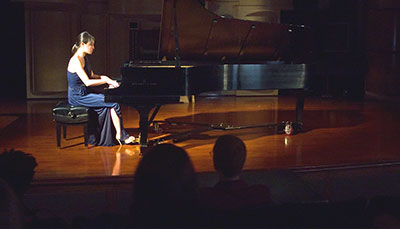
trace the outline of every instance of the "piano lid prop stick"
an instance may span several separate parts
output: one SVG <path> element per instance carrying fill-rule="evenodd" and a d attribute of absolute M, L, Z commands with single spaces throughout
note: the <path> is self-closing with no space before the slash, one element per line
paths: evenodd
<path fill-rule="evenodd" d="M 178 0 L 174 0 L 174 7 L 173 5 L 174 12 L 174 32 L 175 50 L 175 58 L 176 68 L 180 68 L 181 66 L 179 50 L 178 30 L 177 24 L 176 1 Z"/>
<path fill-rule="evenodd" d="M 241 47 L 238 54 L 238 58 L 239 60 L 244 53 L 244 50 L 246 46 L 248 39 L 252 30 L 256 28 L 256 26 L 254 25 L 252 25 L 250 26 L 245 38 L 242 43 Z"/>
<path fill-rule="evenodd" d="M 210 26 L 207 38 L 203 52 L 203 55 L 208 55 L 208 47 L 209 41 L 211 37 L 212 31 L 214 27 L 214 26 L 218 21 L 215 17 L 212 21 L 211 25 Z"/>

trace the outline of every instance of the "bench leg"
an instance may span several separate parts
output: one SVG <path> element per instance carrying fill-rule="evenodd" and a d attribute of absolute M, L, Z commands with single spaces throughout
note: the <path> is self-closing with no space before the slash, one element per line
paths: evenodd
<path fill-rule="evenodd" d="M 57 147 L 60 147 L 61 139 L 61 124 L 57 123 L 56 124 L 56 133 L 57 143 Z"/>
<path fill-rule="evenodd" d="M 63 124 L 63 138 L 66 139 L 67 135 L 67 125 Z"/>

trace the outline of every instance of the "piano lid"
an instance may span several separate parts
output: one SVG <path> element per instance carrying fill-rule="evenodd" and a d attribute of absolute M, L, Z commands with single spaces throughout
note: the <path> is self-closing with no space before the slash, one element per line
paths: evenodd
<path fill-rule="evenodd" d="M 302 38 L 295 37 L 299 34 L 305 35 L 309 29 L 303 26 L 287 25 L 275 23 L 268 23 L 224 18 L 211 12 L 206 9 L 196 0 L 163 0 L 163 6 L 159 46 L 159 59 L 173 60 L 175 56 L 174 27 L 174 1 L 176 1 L 177 30 L 179 45 L 179 52 L 181 60 L 200 61 L 211 61 L 234 62 L 238 63 L 260 61 L 270 61 L 305 62 L 303 61 L 294 61 L 294 56 L 299 60 L 304 53 L 293 53 L 298 49 L 293 46 L 298 46 L 302 48 L 301 52 L 309 53 L 309 50 L 304 50 L 307 45 L 294 42 L 301 40 L 303 43 L 311 40 Z"/>

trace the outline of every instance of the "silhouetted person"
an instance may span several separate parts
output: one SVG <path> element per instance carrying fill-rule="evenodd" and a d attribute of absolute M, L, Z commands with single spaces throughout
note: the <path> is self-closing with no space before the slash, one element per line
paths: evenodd
<path fill-rule="evenodd" d="M 23 206 L 23 197 L 30 185 L 33 179 L 34 174 L 34 170 L 37 165 L 35 158 L 30 154 L 25 153 L 21 151 L 10 150 L 0 153 L 0 177 L 10 188 L 18 199 L 18 201 L 13 201 L 13 203 L 16 203 L 20 206 L 14 206 L 12 209 L 18 208 L 21 212 L 17 214 L 21 214 L 28 218 L 23 219 L 26 221 L 31 216 L 31 212 Z M 17 216 L 20 217 L 20 215 Z"/>
<path fill-rule="evenodd" d="M 197 210 L 197 200 L 198 188 L 194 170 L 190 159 L 185 150 L 172 144 L 160 144 L 145 153 L 139 164 L 134 176 L 134 182 L 132 212 L 133 222 L 136 226 L 153 226 L 157 225 L 164 226 L 188 225 L 192 226 L 198 224 L 196 218 L 198 217 Z"/>
<path fill-rule="evenodd" d="M 25 153 L 21 151 L 9 150 L 11 151 L 5 151 L 0 154 L 0 176 L 3 180 L 9 184 L 9 186 L 13 189 L 17 196 L 21 199 L 29 187 L 33 179 L 34 174 L 34 170 L 37 165 L 36 159 L 30 154 Z"/>
<path fill-rule="evenodd" d="M 203 188 L 201 191 L 201 203 L 205 205 L 206 208 L 219 212 L 240 210 L 246 208 L 260 206 L 270 202 L 270 196 L 269 189 L 263 185 L 253 185 L 249 186 L 244 180 L 240 179 L 240 175 L 245 162 L 247 153 L 245 145 L 241 139 L 235 136 L 229 135 L 223 135 L 218 138 L 213 148 L 212 152 L 214 167 L 219 176 L 219 181 L 213 188 Z"/>
<path fill-rule="evenodd" d="M 19 229 L 24 228 L 24 213 L 23 206 L 16 194 L 4 180 L 0 178 L 0 228 L 9 229 Z"/>

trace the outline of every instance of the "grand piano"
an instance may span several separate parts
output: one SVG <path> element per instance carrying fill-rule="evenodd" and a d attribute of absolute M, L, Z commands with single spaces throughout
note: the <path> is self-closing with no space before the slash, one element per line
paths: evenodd
<path fill-rule="evenodd" d="M 309 86 L 311 67 L 310 62 L 312 57 L 311 34 L 310 28 L 300 25 L 289 25 L 274 23 L 267 23 L 225 18 L 217 15 L 207 10 L 196 0 L 164 0 L 160 34 L 158 60 L 150 61 L 131 60 L 123 64 L 121 71 L 122 80 L 119 88 L 106 90 L 105 95 L 105 102 L 117 102 L 132 106 L 138 110 L 140 118 L 139 125 L 141 147 L 148 147 L 148 130 L 161 106 L 165 104 L 178 103 L 180 96 L 196 95 L 205 92 L 211 92 L 229 90 L 258 90 L 273 89 L 294 90 L 297 97 L 296 108 L 296 120 L 293 125 L 299 131 L 302 126 L 302 115 L 304 104 L 304 92 Z"/>

